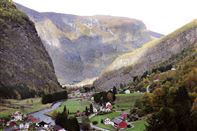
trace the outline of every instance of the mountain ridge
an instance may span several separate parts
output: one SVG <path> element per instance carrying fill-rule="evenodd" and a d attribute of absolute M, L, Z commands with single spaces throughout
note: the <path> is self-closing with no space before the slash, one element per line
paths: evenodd
<path fill-rule="evenodd" d="M 122 17 L 102 16 L 99 15 L 95 16 L 80 16 L 64 14 L 54 13 L 40 13 L 17 4 L 17 7 L 28 15 L 34 22 L 39 35 L 43 42 L 52 59 L 55 69 L 56 74 L 61 84 L 72 84 L 80 82 L 86 79 L 90 79 L 98 76 L 103 69 L 108 65 L 119 55 L 136 49 L 142 46 L 146 42 L 152 40 L 154 36 L 152 37 L 143 22 L 139 20 Z"/>
<path fill-rule="evenodd" d="M 114 86 L 120 86 L 120 84 L 127 84 L 132 81 L 134 77 L 143 75 L 143 73 L 153 68 L 158 64 L 167 60 L 174 55 L 178 54 L 180 52 L 185 48 L 187 48 L 191 45 L 194 45 L 197 41 L 197 20 L 193 20 L 191 23 L 187 24 L 181 28 L 170 34 L 160 39 L 146 43 L 140 48 L 130 53 L 127 53 L 123 55 L 118 57 L 115 61 L 104 70 L 98 79 L 94 82 L 94 86 L 98 88 L 105 89 L 111 88 Z"/>
<path fill-rule="evenodd" d="M 56 78 L 53 65 L 51 60 L 40 39 L 34 26 L 33 22 L 31 22 L 27 16 L 16 8 L 11 1 L 6 0 L 2 0 L 0 3 L 0 47 L 1 51 L 0 52 L 0 98 L 12 98 L 21 99 L 30 97 L 41 96 L 42 94 L 55 92 L 62 89 Z"/>

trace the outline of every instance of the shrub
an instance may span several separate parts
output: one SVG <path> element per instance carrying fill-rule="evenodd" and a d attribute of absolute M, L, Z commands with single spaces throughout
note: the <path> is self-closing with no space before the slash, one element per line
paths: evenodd
<path fill-rule="evenodd" d="M 98 123 L 98 121 L 93 121 L 92 123 L 93 125 L 97 125 Z"/>
<path fill-rule="evenodd" d="M 101 121 L 102 125 L 104 122 L 102 118 Z"/>

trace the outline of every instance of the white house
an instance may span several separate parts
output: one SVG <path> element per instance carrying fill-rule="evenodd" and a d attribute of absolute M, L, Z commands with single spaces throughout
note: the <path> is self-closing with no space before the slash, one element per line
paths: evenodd
<path fill-rule="evenodd" d="M 25 124 L 24 128 L 27 129 L 29 129 L 30 124 L 29 123 L 25 123 Z"/>
<path fill-rule="evenodd" d="M 96 113 L 99 111 L 94 107 L 93 108 L 93 112 Z"/>
<path fill-rule="evenodd" d="M 125 90 L 125 94 L 130 94 L 131 93 L 130 90 Z"/>
<path fill-rule="evenodd" d="M 13 120 L 14 121 L 21 121 L 23 119 L 22 115 L 23 114 L 18 111 L 16 111 L 16 112 L 12 114 Z"/>
<path fill-rule="evenodd" d="M 171 68 L 172 71 L 175 71 L 177 69 L 175 68 Z"/>
<path fill-rule="evenodd" d="M 19 127 L 19 129 L 24 129 L 25 125 L 24 127 L 24 124 L 20 124 Z"/>
<path fill-rule="evenodd" d="M 106 125 L 110 125 L 114 126 L 114 122 L 113 122 L 108 118 L 107 117 L 104 121 L 105 126 Z"/>

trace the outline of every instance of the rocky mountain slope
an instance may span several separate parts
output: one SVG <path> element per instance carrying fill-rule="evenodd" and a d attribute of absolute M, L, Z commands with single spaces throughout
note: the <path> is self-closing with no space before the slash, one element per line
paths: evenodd
<path fill-rule="evenodd" d="M 33 23 L 29 19 L 26 15 L 17 9 L 13 3 L 9 0 L 1 0 L 0 3 L 0 98 L 19 98 L 17 99 L 23 98 L 32 97 L 46 93 L 57 91 L 61 87 L 57 80 L 52 62 L 39 37 Z"/>
<path fill-rule="evenodd" d="M 98 76 L 103 69 L 108 65 L 119 55 L 135 49 L 141 47 L 144 43 L 149 41 L 156 37 L 160 37 L 160 34 L 154 33 L 147 30 L 143 22 L 133 19 L 119 17 L 105 16 L 78 16 L 65 14 L 51 13 L 40 13 L 17 4 L 18 8 L 26 13 L 34 22 L 39 35 L 44 43 L 44 44 L 52 59 L 58 79 L 62 84 L 71 84 L 79 82 L 85 79 L 90 79 Z"/>
<path fill-rule="evenodd" d="M 195 45 L 197 42 L 197 20 L 195 20 L 190 23 L 186 25 L 174 32 L 158 40 L 155 40 L 143 45 L 142 47 L 130 53 L 127 53 L 119 57 L 109 66 L 105 69 L 98 79 L 94 82 L 94 86 L 101 89 L 108 89 L 113 87 L 114 86 L 120 86 L 120 84 L 127 84 L 133 80 L 136 76 L 142 76 L 146 71 L 150 71 L 152 69 L 156 67 L 161 63 L 166 61 L 170 58 L 182 52 L 183 50 Z"/>

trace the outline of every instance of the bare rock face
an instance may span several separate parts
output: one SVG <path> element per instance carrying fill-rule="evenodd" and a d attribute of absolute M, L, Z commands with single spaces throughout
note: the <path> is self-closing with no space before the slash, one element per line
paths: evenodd
<path fill-rule="evenodd" d="M 104 70 L 98 79 L 94 82 L 94 86 L 103 90 L 106 90 L 111 88 L 114 86 L 120 87 L 120 84 L 127 84 L 132 81 L 135 76 L 142 76 L 144 72 L 149 71 L 160 64 L 160 63 L 164 62 L 170 58 L 180 53 L 185 49 L 192 47 L 197 43 L 197 20 L 194 20 L 194 21 L 188 24 L 169 35 L 165 37 L 158 40 L 152 41 L 148 43 L 143 45 L 142 47 L 133 52 L 129 53 L 127 53 L 119 57 L 109 66 Z"/>
<path fill-rule="evenodd" d="M 25 14 L 17 10 L 13 3 L 6 0 L 2 0 L 0 3 L 0 63 L 0 98 L 18 98 L 16 99 L 32 97 L 40 95 L 44 93 L 48 93 L 56 91 L 61 89 L 61 87 L 57 80 L 53 66 L 52 62 L 39 37 L 33 23 L 29 19 Z"/>
<path fill-rule="evenodd" d="M 87 16 L 87 17 L 71 15 L 54 13 L 40 13 L 17 4 L 18 8 L 28 14 L 28 15 L 34 22 L 39 35 L 43 42 L 52 59 L 58 79 L 61 84 L 73 84 L 82 81 L 82 80 L 97 77 L 101 72 L 107 66 L 119 55 L 135 49 L 141 47 L 144 43 L 149 41 L 153 38 L 162 36 L 147 30 L 143 22 L 139 21 L 139 20 L 120 17 L 104 16 Z"/>

